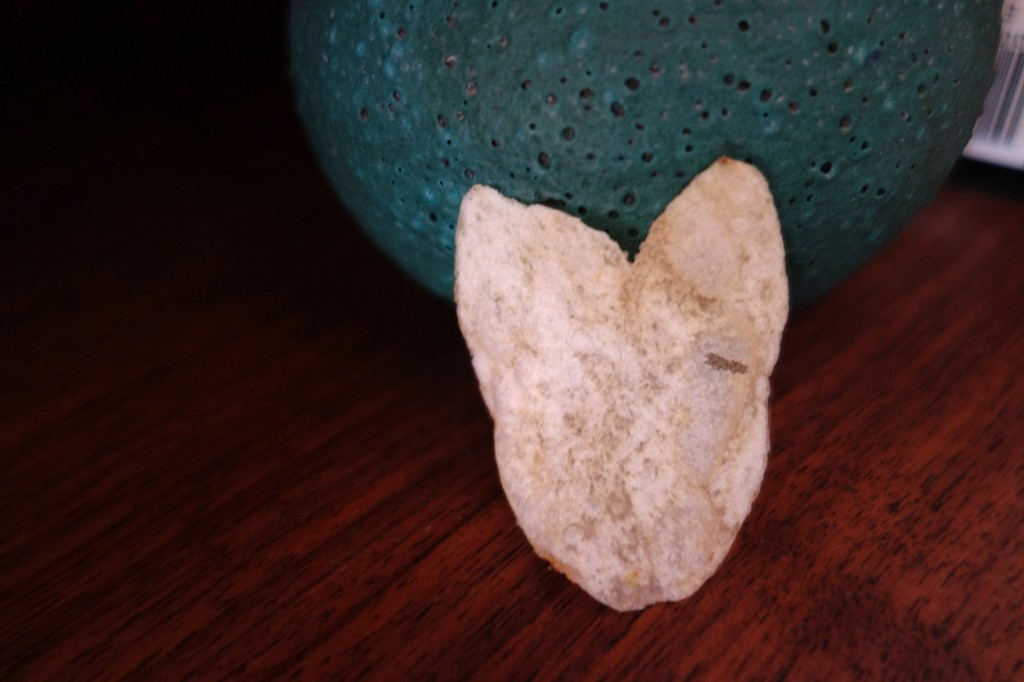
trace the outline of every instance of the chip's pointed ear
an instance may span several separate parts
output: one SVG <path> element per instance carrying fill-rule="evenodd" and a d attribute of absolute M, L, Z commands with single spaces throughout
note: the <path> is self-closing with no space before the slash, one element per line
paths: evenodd
<path fill-rule="evenodd" d="M 523 323 L 545 309 L 553 313 L 576 305 L 580 310 L 594 308 L 586 299 L 600 298 L 601 281 L 608 281 L 607 272 L 625 269 L 629 264 L 625 253 L 606 233 L 590 228 L 575 217 L 543 205 L 524 205 L 489 187 L 478 185 L 469 189 L 461 205 L 456 235 L 455 274 L 455 297 L 468 324 L 479 324 L 500 314 L 505 324 L 517 320 Z M 492 307 L 486 314 L 468 314 L 482 306 Z"/>
<path fill-rule="evenodd" d="M 764 240 L 766 236 L 778 234 L 779 228 L 774 205 L 766 180 L 756 169 L 745 163 L 723 157 L 694 178 L 690 184 L 668 204 L 662 213 L 654 222 L 640 250 L 641 257 L 657 250 L 669 250 L 695 263 L 733 248 L 723 248 L 723 243 L 728 242 L 730 246 Z M 680 266 L 685 269 L 686 263 L 680 258 Z M 732 285 L 731 279 L 723 284 Z"/>
<path fill-rule="evenodd" d="M 479 249 L 491 266 L 504 270 L 517 269 L 532 271 L 552 264 L 571 273 L 603 265 L 605 260 L 611 260 L 614 267 L 626 264 L 626 256 L 606 233 L 587 227 L 580 219 L 544 205 L 525 205 L 502 194 L 497 190 L 483 185 L 474 185 L 466 194 L 461 204 L 456 233 L 456 279 L 468 264 L 464 258 L 460 259 L 459 253 Z M 543 260 L 518 259 L 508 260 L 512 255 L 527 255 L 544 255 Z"/>
<path fill-rule="evenodd" d="M 770 188 L 764 176 L 752 165 L 723 156 L 696 177 L 665 209 L 654 223 L 636 259 L 637 266 L 645 267 L 653 261 L 671 269 L 674 276 L 688 282 L 699 295 L 709 300 L 727 299 L 747 308 L 772 339 L 780 335 L 788 312 L 788 289 L 784 269 L 784 249 L 779 221 Z"/>
<path fill-rule="evenodd" d="M 459 323 L 467 339 L 482 339 L 481 348 L 506 349 L 521 346 L 523 336 L 540 326 L 550 326 L 554 320 L 601 308 L 594 303 L 609 294 L 604 290 L 619 280 L 607 274 L 628 268 L 626 256 L 607 234 L 588 227 L 575 217 L 542 205 L 524 205 L 489 187 L 478 185 L 468 191 L 461 205 L 456 235 L 455 274 L 455 296 Z M 480 353 L 471 343 L 474 365 L 483 387 L 490 386 L 491 366 L 488 354 Z M 493 390 L 484 387 L 484 398 L 492 412 L 495 408 Z"/>

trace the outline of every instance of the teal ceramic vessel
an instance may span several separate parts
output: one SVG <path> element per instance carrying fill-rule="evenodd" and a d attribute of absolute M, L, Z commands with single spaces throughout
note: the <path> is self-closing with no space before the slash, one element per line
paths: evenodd
<path fill-rule="evenodd" d="M 753 162 L 767 176 L 781 217 L 792 295 L 796 304 L 815 298 L 867 260 L 930 199 L 966 144 L 993 74 L 1001 0 L 921 1 L 702 0 L 666 2 L 611 0 L 604 2 L 353 0 L 294 0 L 290 16 L 292 72 L 300 113 L 322 165 L 344 203 L 373 240 L 419 282 L 443 297 L 452 295 L 454 236 L 460 200 L 471 185 L 482 182 L 524 202 L 553 205 L 610 234 L 625 250 L 636 251 L 651 222 L 695 174 L 723 155 Z"/>

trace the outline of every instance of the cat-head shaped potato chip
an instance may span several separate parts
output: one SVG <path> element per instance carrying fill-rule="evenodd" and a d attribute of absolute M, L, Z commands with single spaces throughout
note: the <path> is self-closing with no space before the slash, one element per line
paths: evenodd
<path fill-rule="evenodd" d="M 620 611 L 688 597 L 714 572 L 727 553 L 758 492 L 768 455 L 768 378 L 775 363 L 788 310 L 788 294 L 780 226 L 767 182 L 753 166 L 724 158 L 696 177 L 656 220 L 633 262 L 608 235 L 585 226 L 579 219 L 544 206 L 525 206 L 481 185 L 472 188 L 463 202 L 456 237 L 456 298 L 459 323 L 468 344 L 484 398 L 495 423 L 495 448 L 502 484 L 519 523 L 536 552 L 597 599 Z"/>

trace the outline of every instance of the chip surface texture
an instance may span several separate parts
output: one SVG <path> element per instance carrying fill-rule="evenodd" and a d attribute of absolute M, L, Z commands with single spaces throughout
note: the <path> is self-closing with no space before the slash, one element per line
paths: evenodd
<path fill-rule="evenodd" d="M 470 350 L 485 402 L 495 422 L 495 451 L 502 484 L 519 523 L 536 552 L 597 599 L 618 610 L 638 609 L 656 602 L 684 599 L 700 587 L 724 559 L 760 487 L 768 451 L 768 378 L 775 363 L 788 310 L 788 293 L 779 223 L 768 184 L 754 166 L 723 158 L 696 177 L 656 220 L 633 262 L 606 234 L 589 228 L 576 218 L 544 206 L 524 206 L 485 186 L 474 186 L 463 201 L 456 236 L 456 298 L 459 323 Z"/>

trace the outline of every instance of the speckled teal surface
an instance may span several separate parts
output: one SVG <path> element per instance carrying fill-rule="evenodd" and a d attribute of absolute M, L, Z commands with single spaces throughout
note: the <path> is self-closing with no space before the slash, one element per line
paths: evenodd
<path fill-rule="evenodd" d="M 473 183 L 485 183 L 525 202 L 555 205 L 610 233 L 626 250 L 636 250 L 652 221 L 695 174 L 723 154 L 751 161 L 766 174 L 780 211 L 794 302 L 814 298 L 856 268 L 907 223 L 931 197 L 966 143 L 992 74 L 1001 0 L 846 2 L 708 0 L 661 2 L 610 0 L 606 2 L 427 2 L 412 0 L 294 0 L 291 21 L 292 74 L 302 116 L 324 168 L 345 204 L 373 239 L 416 279 L 440 295 L 452 296 L 454 228 L 462 195 Z"/>

